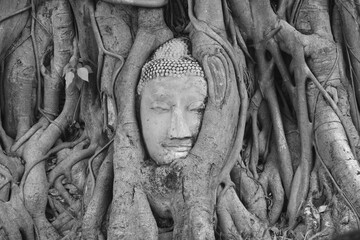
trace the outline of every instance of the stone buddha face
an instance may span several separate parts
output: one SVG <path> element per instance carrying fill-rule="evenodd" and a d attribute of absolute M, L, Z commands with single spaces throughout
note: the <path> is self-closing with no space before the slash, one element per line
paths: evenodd
<path fill-rule="evenodd" d="M 159 165 L 165 164 L 169 164 L 176 159 L 185 158 L 193 146 L 199 132 L 205 106 L 207 91 L 204 78 L 200 76 L 195 76 L 186 75 L 182 76 L 177 76 L 157 77 L 147 82 L 142 91 L 140 103 L 140 114 L 143 137 L 146 147 L 151 158 Z"/>

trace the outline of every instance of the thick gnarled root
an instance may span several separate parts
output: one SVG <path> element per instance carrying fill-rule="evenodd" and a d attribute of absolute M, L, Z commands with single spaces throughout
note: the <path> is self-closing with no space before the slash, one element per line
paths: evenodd
<path fill-rule="evenodd" d="M 22 236 L 26 239 L 32 240 L 36 239 L 35 234 L 34 227 L 34 223 L 32 219 L 24 205 L 20 195 L 20 190 L 17 185 L 13 184 L 11 190 L 12 192 L 10 200 L 6 202 L 0 201 L 0 210 L 1 214 L 0 219 L 0 225 L 3 232 L 8 238 L 4 238 L 6 239 L 15 240 L 19 239 L 23 239 Z"/>
<path fill-rule="evenodd" d="M 219 227 L 226 240 L 227 239 L 234 239 L 234 236 L 241 239 L 271 239 L 269 232 L 268 232 L 266 224 L 260 220 L 254 215 L 249 212 L 240 201 L 236 195 L 234 189 L 230 188 L 219 200 L 217 204 L 217 212 L 219 224 Z"/>
<path fill-rule="evenodd" d="M 237 194 L 239 198 L 244 204 L 249 212 L 250 212 L 256 216 L 261 220 L 265 222 L 267 221 L 267 209 L 264 191 L 258 181 L 253 178 L 246 168 L 242 168 L 240 165 L 235 165 L 231 172 L 231 178 L 235 185 L 235 189 Z"/>

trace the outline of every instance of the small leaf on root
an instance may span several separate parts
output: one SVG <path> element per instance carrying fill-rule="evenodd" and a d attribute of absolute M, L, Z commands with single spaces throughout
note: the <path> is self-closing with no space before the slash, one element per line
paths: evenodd
<path fill-rule="evenodd" d="M 68 71 L 70 72 L 67 72 L 65 76 L 66 88 L 67 89 L 73 81 L 75 76 L 75 75 L 72 71 Z"/>
<path fill-rule="evenodd" d="M 90 80 L 88 78 L 89 74 L 89 70 L 85 67 L 81 67 L 77 69 L 77 75 L 83 80 L 87 82 Z"/>
<path fill-rule="evenodd" d="M 320 205 L 318 212 L 319 210 L 319 213 L 325 212 L 327 208 L 327 206 L 326 205 L 322 205 L 321 207 Z"/>

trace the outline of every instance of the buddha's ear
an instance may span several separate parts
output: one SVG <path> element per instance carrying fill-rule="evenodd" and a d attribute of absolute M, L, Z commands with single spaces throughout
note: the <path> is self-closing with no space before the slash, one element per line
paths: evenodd
<path fill-rule="evenodd" d="M 227 81 L 229 80 L 228 73 L 228 63 L 224 61 L 217 56 L 211 55 L 212 56 L 205 55 L 205 56 L 202 62 L 208 84 L 208 95 L 211 100 L 217 105 L 221 107 L 224 102 L 226 93 L 228 88 L 228 84 Z"/>

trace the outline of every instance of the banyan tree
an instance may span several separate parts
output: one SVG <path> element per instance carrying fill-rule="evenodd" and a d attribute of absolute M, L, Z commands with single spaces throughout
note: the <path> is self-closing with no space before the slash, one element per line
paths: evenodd
<path fill-rule="evenodd" d="M 360 228 L 360 116 L 360 0 L 10 0 L 0 0 L 0 239 L 14 240 L 98 239 L 331 239 Z"/>

